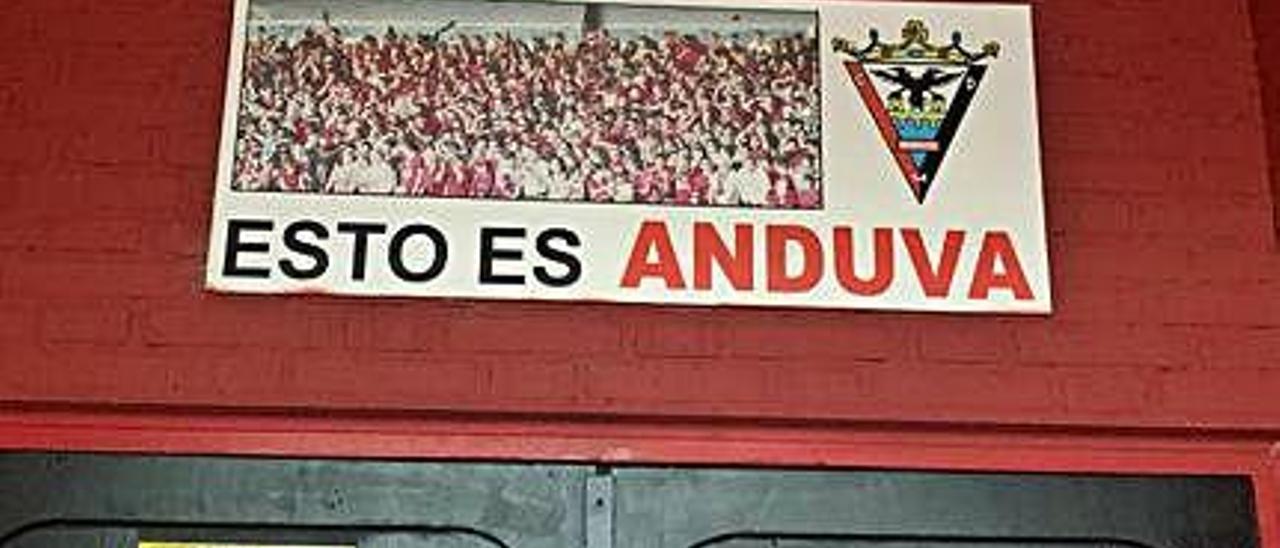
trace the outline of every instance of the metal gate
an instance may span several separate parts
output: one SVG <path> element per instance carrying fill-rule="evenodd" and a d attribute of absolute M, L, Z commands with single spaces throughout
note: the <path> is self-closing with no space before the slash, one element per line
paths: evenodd
<path fill-rule="evenodd" d="M 1248 478 L 929 473 L 865 471 L 742 470 L 540 465 L 13 454 L 0 456 L 0 548 L 138 547 L 141 542 L 196 542 L 263 545 L 351 546 L 365 548 L 1100 548 L 1258 547 L 1251 487 Z"/>

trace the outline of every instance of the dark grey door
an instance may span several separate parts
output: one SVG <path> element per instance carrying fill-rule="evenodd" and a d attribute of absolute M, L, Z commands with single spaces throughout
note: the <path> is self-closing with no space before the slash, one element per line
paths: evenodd
<path fill-rule="evenodd" d="M 1251 484 L 1242 477 L 1166 477 L 655 468 L 635 467 L 605 469 L 588 466 L 12 454 L 0 456 L 0 548 L 136 547 L 140 539 L 240 543 L 339 545 L 366 548 L 723 548 L 1257 548 Z"/>
<path fill-rule="evenodd" d="M 200 458 L 12 455 L 0 457 L 0 546 L 24 548 L 135 547 L 139 538 L 148 540 L 245 542 L 287 544 L 356 545 L 362 548 L 560 548 L 581 546 L 586 467 Z"/>
<path fill-rule="evenodd" d="M 864 472 L 858 473 L 645 469 L 617 470 L 614 486 L 616 496 L 614 548 L 884 548 L 1095 547 L 1142 546 L 1155 548 L 1214 547 L 1256 547 L 1251 488 L 1242 478 L 1181 478 Z"/>

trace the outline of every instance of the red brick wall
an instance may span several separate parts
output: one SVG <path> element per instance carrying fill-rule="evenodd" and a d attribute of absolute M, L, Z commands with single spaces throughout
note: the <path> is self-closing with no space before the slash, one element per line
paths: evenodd
<path fill-rule="evenodd" d="M 0 25 L 0 351 L 0 402 L 8 409 L 134 404 L 231 410 L 299 409 L 308 413 L 438 411 L 591 417 L 609 416 L 790 419 L 1129 427 L 1183 427 L 1280 432 L 1280 253 L 1276 246 L 1258 75 L 1246 0 L 1036 1 L 1044 157 L 1057 313 L 1049 319 L 734 309 L 665 309 L 631 306 L 224 296 L 201 291 L 203 256 L 211 200 L 230 7 L 225 0 L 7 0 Z"/>

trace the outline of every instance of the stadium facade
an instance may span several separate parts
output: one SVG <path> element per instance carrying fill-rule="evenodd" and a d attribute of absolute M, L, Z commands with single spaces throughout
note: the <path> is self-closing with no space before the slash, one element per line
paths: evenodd
<path fill-rule="evenodd" d="M 0 189 L 0 447 L 9 452 L 502 462 L 448 473 L 451 481 L 488 486 L 517 499 L 541 488 L 522 464 L 540 462 L 539 477 L 583 477 L 588 490 L 593 467 L 620 467 L 619 484 L 659 486 L 641 502 L 623 497 L 631 516 L 657 516 L 662 507 L 699 504 L 696 489 L 671 494 L 665 467 L 962 472 L 1189 478 L 1234 477 L 1246 482 L 1247 504 L 1217 506 L 1248 515 L 1263 546 L 1280 547 L 1280 143 L 1280 5 L 1262 0 L 1035 1 L 1034 6 L 1044 178 L 1055 299 L 1052 317 L 977 316 L 462 300 L 349 299 L 319 294 L 240 296 L 208 292 L 202 285 L 233 10 L 225 0 L 157 1 L 9 0 L 0 23 Z M 1169 491 L 1142 491 L 1140 501 L 1218 500 L 1218 487 L 1189 483 Z M 262 17 L 288 29 L 290 2 L 263 0 Z M 149 470 L 144 463 L 99 482 L 125 491 Z M 644 10 L 596 13 L 605 26 L 645 20 Z M 755 497 L 767 492 L 717 475 L 705 483 Z M 56 466 L 59 461 L 0 461 L 0 472 Z M 362 472 L 334 467 L 335 485 L 359 485 Z M 537 520 L 538 513 L 490 511 L 485 518 Z M 1076 507 L 1099 503 L 1050 484 Z M 315 502 L 338 516 L 348 502 L 320 497 Z M 319 510 L 309 525 L 343 525 Z M 270 483 L 271 470 L 251 469 L 243 476 Z M 559 24 L 562 6 L 547 5 L 547 24 Z M 926 508 L 930 498 L 881 499 Z M 965 508 L 968 491 L 958 490 L 945 500 Z M 361 526 L 384 523 L 364 505 Z M 511 491 L 492 477 L 520 477 Z M 781 16 L 754 23 L 794 25 Z"/>

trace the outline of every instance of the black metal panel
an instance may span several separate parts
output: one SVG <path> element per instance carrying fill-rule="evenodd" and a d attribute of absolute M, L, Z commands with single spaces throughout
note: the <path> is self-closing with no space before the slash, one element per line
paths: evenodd
<path fill-rule="evenodd" d="M 813 538 L 789 536 L 774 537 L 764 536 L 739 536 L 711 541 L 704 545 L 708 548 L 1134 548 L 1133 545 L 1115 542 L 1082 540 L 1076 541 L 1041 541 L 1020 539 L 1000 540 L 996 539 L 982 540 L 904 540 L 843 538 L 838 537 Z"/>
<path fill-rule="evenodd" d="M 102 534 L 154 530 L 168 538 L 197 534 L 235 535 L 237 531 L 258 530 L 273 536 L 316 536 L 344 542 L 374 543 L 374 547 L 406 545 L 413 536 L 432 539 L 426 546 L 523 546 L 541 548 L 563 548 L 581 545 L 583 484 L 589 469 L 580 467 L 467 464 L 261 460 L 209 458 L 6 455 L 0 461 L 0 543 L 32 543 L 26 536 L 82 535 L 96 527 Z M 378 535 L 402 533 L 392 540 L 378 540 Z"/>
<path fill-rule="evenodd" d="M 1155 548 L 1252 548 L 1257 546 L 1251 487 L 1246 478 L 1176 477 L 1108 477 L 988 474 L 789 472 L 708 470 L 630 469 L 617 471 L 615 548 L 868 548 L 1026 546 L 1147 546 Z"/>
<path fill-rule="evenodd" d="M 64 526 L 56 525 L 24 531 L 10 542 L 3 545 L 7 548 L 135 548 L 139 542 L 135 531 L 122 529 Z"/>
<path fill-rule="evenodd" d="M 163 531 L 145 528 L 135 529 L 130 528 L 58 525 L 27 530 L 6 544 L 6 548 L 137 548 L 140 540 L 184 542 L 214 542 L 250 546 L 268 543 L 289 546 L 297 545 L 314 546 L 352 546 L 358 548 L 501 548 L 505 545 L 495 539 L 464 532 L 438 532 L 382 533 L 363 530 L 338 530 L 286 531 L 267 529 L 262 530 L 224 529 L 202 530 L 194 529 Z"/>
<path fill-rule="evenodd" d="M 0 548 L 134 548 L 140 539 L 292 544 L 328 544 L 375 548 L 1022 548 L 1257 548 L 1256 527 L 1249 480 L 1229 477 L 1148 477 L 821 471 L 624 468 L 604 471 L 582 466 L 425 463 L 13 454 L 0 456 Z"/>

